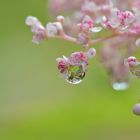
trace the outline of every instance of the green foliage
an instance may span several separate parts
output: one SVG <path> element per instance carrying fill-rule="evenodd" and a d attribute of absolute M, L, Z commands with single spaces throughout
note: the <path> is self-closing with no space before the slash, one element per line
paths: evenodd
<path fill-rule="evenodd" d="M 74 44 L 62 41 L 54 40 L 49 40 L 48 42 L 44 42 L 38 46 L 35 45 L 30 41 L 32 36 L 28 29 L 24 24 L 25 17 L 29 15 L 34 15 L 40 18 L 45 23 L 48 19 L 49 15 L 46 11 L 45 1 L 26 0 L 22 1 L 16 0 L 7 1 L 1 0 L 0 16 L 1 18 L 1 30 L 0 35 L 1 39 L 0 46 L 0 140 L 95 140 L 93 139 L 102 140 L 133 140 L 131 139 L 138 140 L 140 139 L 139 131 L 140 127 L 140 119 L 132 114 L 131 110 L 133 105 L 140 96 L 139 88 L 140 80 L 136 79 L 132 79 L 132 86 L 126 91 L 118 92 L 113 90 L 108 81 L 109 81 L 105 71 L 99 64 L 97 57 L 90 62 L 91 64 L 87 73 L 87 76 L 80 85 L 70 85 L 58 76 L 56 65 L 55 58 L 64 55 L 61 53 L 69 54 L 78 48 Z"/>

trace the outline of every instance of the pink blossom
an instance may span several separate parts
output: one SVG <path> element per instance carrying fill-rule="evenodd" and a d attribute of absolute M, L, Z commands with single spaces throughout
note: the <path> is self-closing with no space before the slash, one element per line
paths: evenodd
<path fill-rule="evenodd" d="M 130 23 L 134 20 L 134 16 L 132 12 L 128 11 L 122 11 L 118 10 L 117 13 L 117 15 L 120 21 L 120 24 L 124 26 Z"/>
<path fill-rule="evenodd" d="M 89 16 L 85 16 L 82 22 L 83 23 L 78 24 L 79 27 L 81 31 L 89 32 L 89 31 L 94 25 L 93 21 Z"/>
<path fill-rule="evenodd" d="M 116 29 L 122 31 L 128 28 L 132 22 L 133 22 L 135 18 L 134 14 L 130 11 L 123 11 L 116 9 L 118 8 L 113 8 L 115 9 L 112 9 L 111 16 L 108 17 L 104 17 L 103 19 L 103 23 L 104 27 L 108 28 L 109 29 Z"/>
<path fill-rule="evenodd" d="M 68 69 L 68 65 L 69 65 L 66 57 L 62 57 L 64 58 L 57 58 L 56 60 L 58 64 L 58 69 L 60 72 L 61 73 L 66 73 Z"/>
<path fill-rule="evenodd" d="M 35 35 L 34 33 L 33 40 L 32 38 L 33 43 L 39 44 L 41 40 L 43 40 L 45 37 L 45 30 L 38 30 L 38 33 L 37 31 Z"/>

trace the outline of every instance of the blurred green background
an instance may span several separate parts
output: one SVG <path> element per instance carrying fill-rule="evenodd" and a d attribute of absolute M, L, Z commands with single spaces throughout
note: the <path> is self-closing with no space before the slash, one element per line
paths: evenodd
<path fill-rule="evenodd" d="M 89 69 L 85 79 L 80 85 L 70 85 L 60 78 L 56 66 L 55 58 L 64 55 L 62 54 L 68 55 L 74 51 L 81 49 L 74 44 L 60 40 L 48 40 L 47 42 L 43 42 L 39 45 L 34 45 L 31 41 L 32 35 L 29 28 L 25 24 L 25 18 L 29 15 L 33 15 L 39 18 L 45 24 L 49 19 L 49 14 L 46 7 L 46 0 L 26 0 L 22 1 L 16 0 L 0 0 L 0 18 L 1 16 L 0 25 L 0 140 L 96 140 L 140 140 L 140 118 L 132 114 L 132 106 L 137 102 L 140 97 L 140 80 L 133 78 L 129 90 L 119 92 L 113 90 L 109 83 L 107 74 L 100 64 L 98 56 L 94 59 L 90 61 Z"/>

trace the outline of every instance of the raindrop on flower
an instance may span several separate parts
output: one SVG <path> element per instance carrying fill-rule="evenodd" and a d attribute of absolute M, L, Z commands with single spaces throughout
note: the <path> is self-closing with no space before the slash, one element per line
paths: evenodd
<path fill-rule="evenodd" d="M 112 84 L 113 89 L 119 91 L 128 89 L 129 85 L 127 82 L 116 82 Z"/>
<path fill-rule="evenodd" d="M 83 69 L 82 65 L 78 66 L 75 66 L 71 65 L 68 70 L 67 76 L 66 77 L 66 81 L 71 84 L 78 84 L 82 82 L 84 77 L 85 77 L 85 71 Z"/>

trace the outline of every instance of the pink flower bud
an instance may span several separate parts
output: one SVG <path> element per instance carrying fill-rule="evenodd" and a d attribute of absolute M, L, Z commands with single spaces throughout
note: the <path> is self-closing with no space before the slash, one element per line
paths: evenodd
<path fill-rule="evenodd" d="M 58 64 L 58 71 L 59 69 L 60 73 L 64 73 L 62 74 L 66 73 L 66 72 L 68 68 L 68 64 L 67 59 L 66 60 L 63 56 L 63 58 L 57 58 L 56 60 Z"/>
<path fill-rule="evenodd" d="M 129 65 L 129 67 L 132 67 L 136 65 L 137 64 L 137 60 L 136 57 L 132 56 L 131 56 L 129 57 L 128 57 L 127 61 Z"/>

